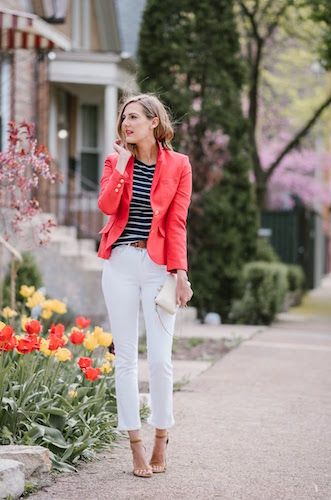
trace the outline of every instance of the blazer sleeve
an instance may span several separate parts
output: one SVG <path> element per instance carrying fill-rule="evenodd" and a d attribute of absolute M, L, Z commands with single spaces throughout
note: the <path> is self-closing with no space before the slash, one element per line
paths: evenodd
<path fill-rule="evenodd" d="M 167 261 L 167 271 L 182 269 L 187 271 L 188 267 L 187 258 L 187 236 L 186 225 L 188 210 L 190 204 L 192 191 L 192 169 L 188 157 L 185 157 L 185 162 L 182 170 L 178 188 L 169 208 L 166 223 L 167 245 L 166 243 Z"/>
<path fill-rule="evenodd" d="M 122 196 L 125 183 L 128 179 L 128 175 L 126 171 L 122 174 L 115 168 L 117 162 L 115 156 L 112 155 L 107 157 L 105 161 L 103 174 L 100 183 L 100 192 L 98 200 L 98 207 L 104 214 L 109 215 L 116 213 Z"/>

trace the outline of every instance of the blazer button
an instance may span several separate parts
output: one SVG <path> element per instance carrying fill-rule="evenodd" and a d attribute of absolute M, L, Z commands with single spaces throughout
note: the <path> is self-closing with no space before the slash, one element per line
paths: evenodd
<path fill-rule="evenodd" d="M 119 189 L 117 188 L 115 188 L 115 192 L 119 192 Z"/>
<path fill-rule="evenodd" d="M 158 215 L 159 214 L 159 210 L 157 208 L 154 212 L 154 215 Z"/>
<path fill-rule="evenodd" d="M 118 187 L 120 188 L 121 186 L 120 182 L 117 186 Z"/>
<path fill-rule="evenodd" d="M 120 180 L 120 183 L 124 183 L 124 179 L 122 177 Z"/>

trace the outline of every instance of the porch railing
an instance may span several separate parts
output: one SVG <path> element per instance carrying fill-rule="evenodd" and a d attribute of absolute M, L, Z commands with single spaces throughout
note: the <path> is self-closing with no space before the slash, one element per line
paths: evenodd
<path fill-rule="evenodd" d="M 71 193 L 65 194 L 48 192 L 46 193 L 38 193 L 38 200 L 43 211 L 54 214 L 59 225 L 74 226 L 77 228 L 77 232 L 78 238 L 91 238 L 99 241 L 99 232 L 103 224 L 103 216 L 98 207 L 97 202 L 98 196 L 97 192 L 91 191 L 83 191 L 79 193 Z"/>

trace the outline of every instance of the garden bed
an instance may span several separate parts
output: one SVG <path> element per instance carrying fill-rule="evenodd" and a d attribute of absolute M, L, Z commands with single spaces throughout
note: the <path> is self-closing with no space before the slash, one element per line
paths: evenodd
<path fill-rule="evenodd" d="M 204 339 L 199 337 L 192 337 L 188 338 L 184 337 L 179 338 L 175 337 L 173 343 L 173 360 L 187 360 L 191 361 L 195 360 L 202 361 L 214 361 L 220 358 L 228 352 L 229 352 L 230 348 L 228 344 L 225 340 L 217 340 L 208 338 Z M 142 337 L 139 342 L 139 356 L 143 359 L 147 359 L 147 353 L 146 338 Z"/>

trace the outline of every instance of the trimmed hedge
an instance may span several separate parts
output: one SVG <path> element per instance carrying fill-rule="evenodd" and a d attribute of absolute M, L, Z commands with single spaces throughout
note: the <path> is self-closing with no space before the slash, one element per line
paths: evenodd
<path fill-rule="evenodd" d="M 286 293 L 288 289 L 287 274 L 287 266 L 280 263 L 275 263 L 256 261 L 248 264 L 244 266 L 243 275 L 243 296 L 241 300 L 237 300 L 233 303 L 230 315 L 230 319 L 235 323 L 254 324 L 262 324 L 269 325 L 273 320 L 278 312 L 282 310 L 283 305 Z"/>
<path fill-rule="evenodd" d="M 298 265 L 287 265 L 287 272 L 288 290 L 292 292 L 299 291 L 303 291 L 305 288 L 305 277 L 303 269 Z"/>
<path fill-rule="evenodd" d="M 257 240 L 256 254 L 256 258 L 255 261 L 274 262 L 280 262 L 280 259 L 278 255 L 273 247 L 269 242 L 269 241 L 264 238 L 259 237 Z"/>

